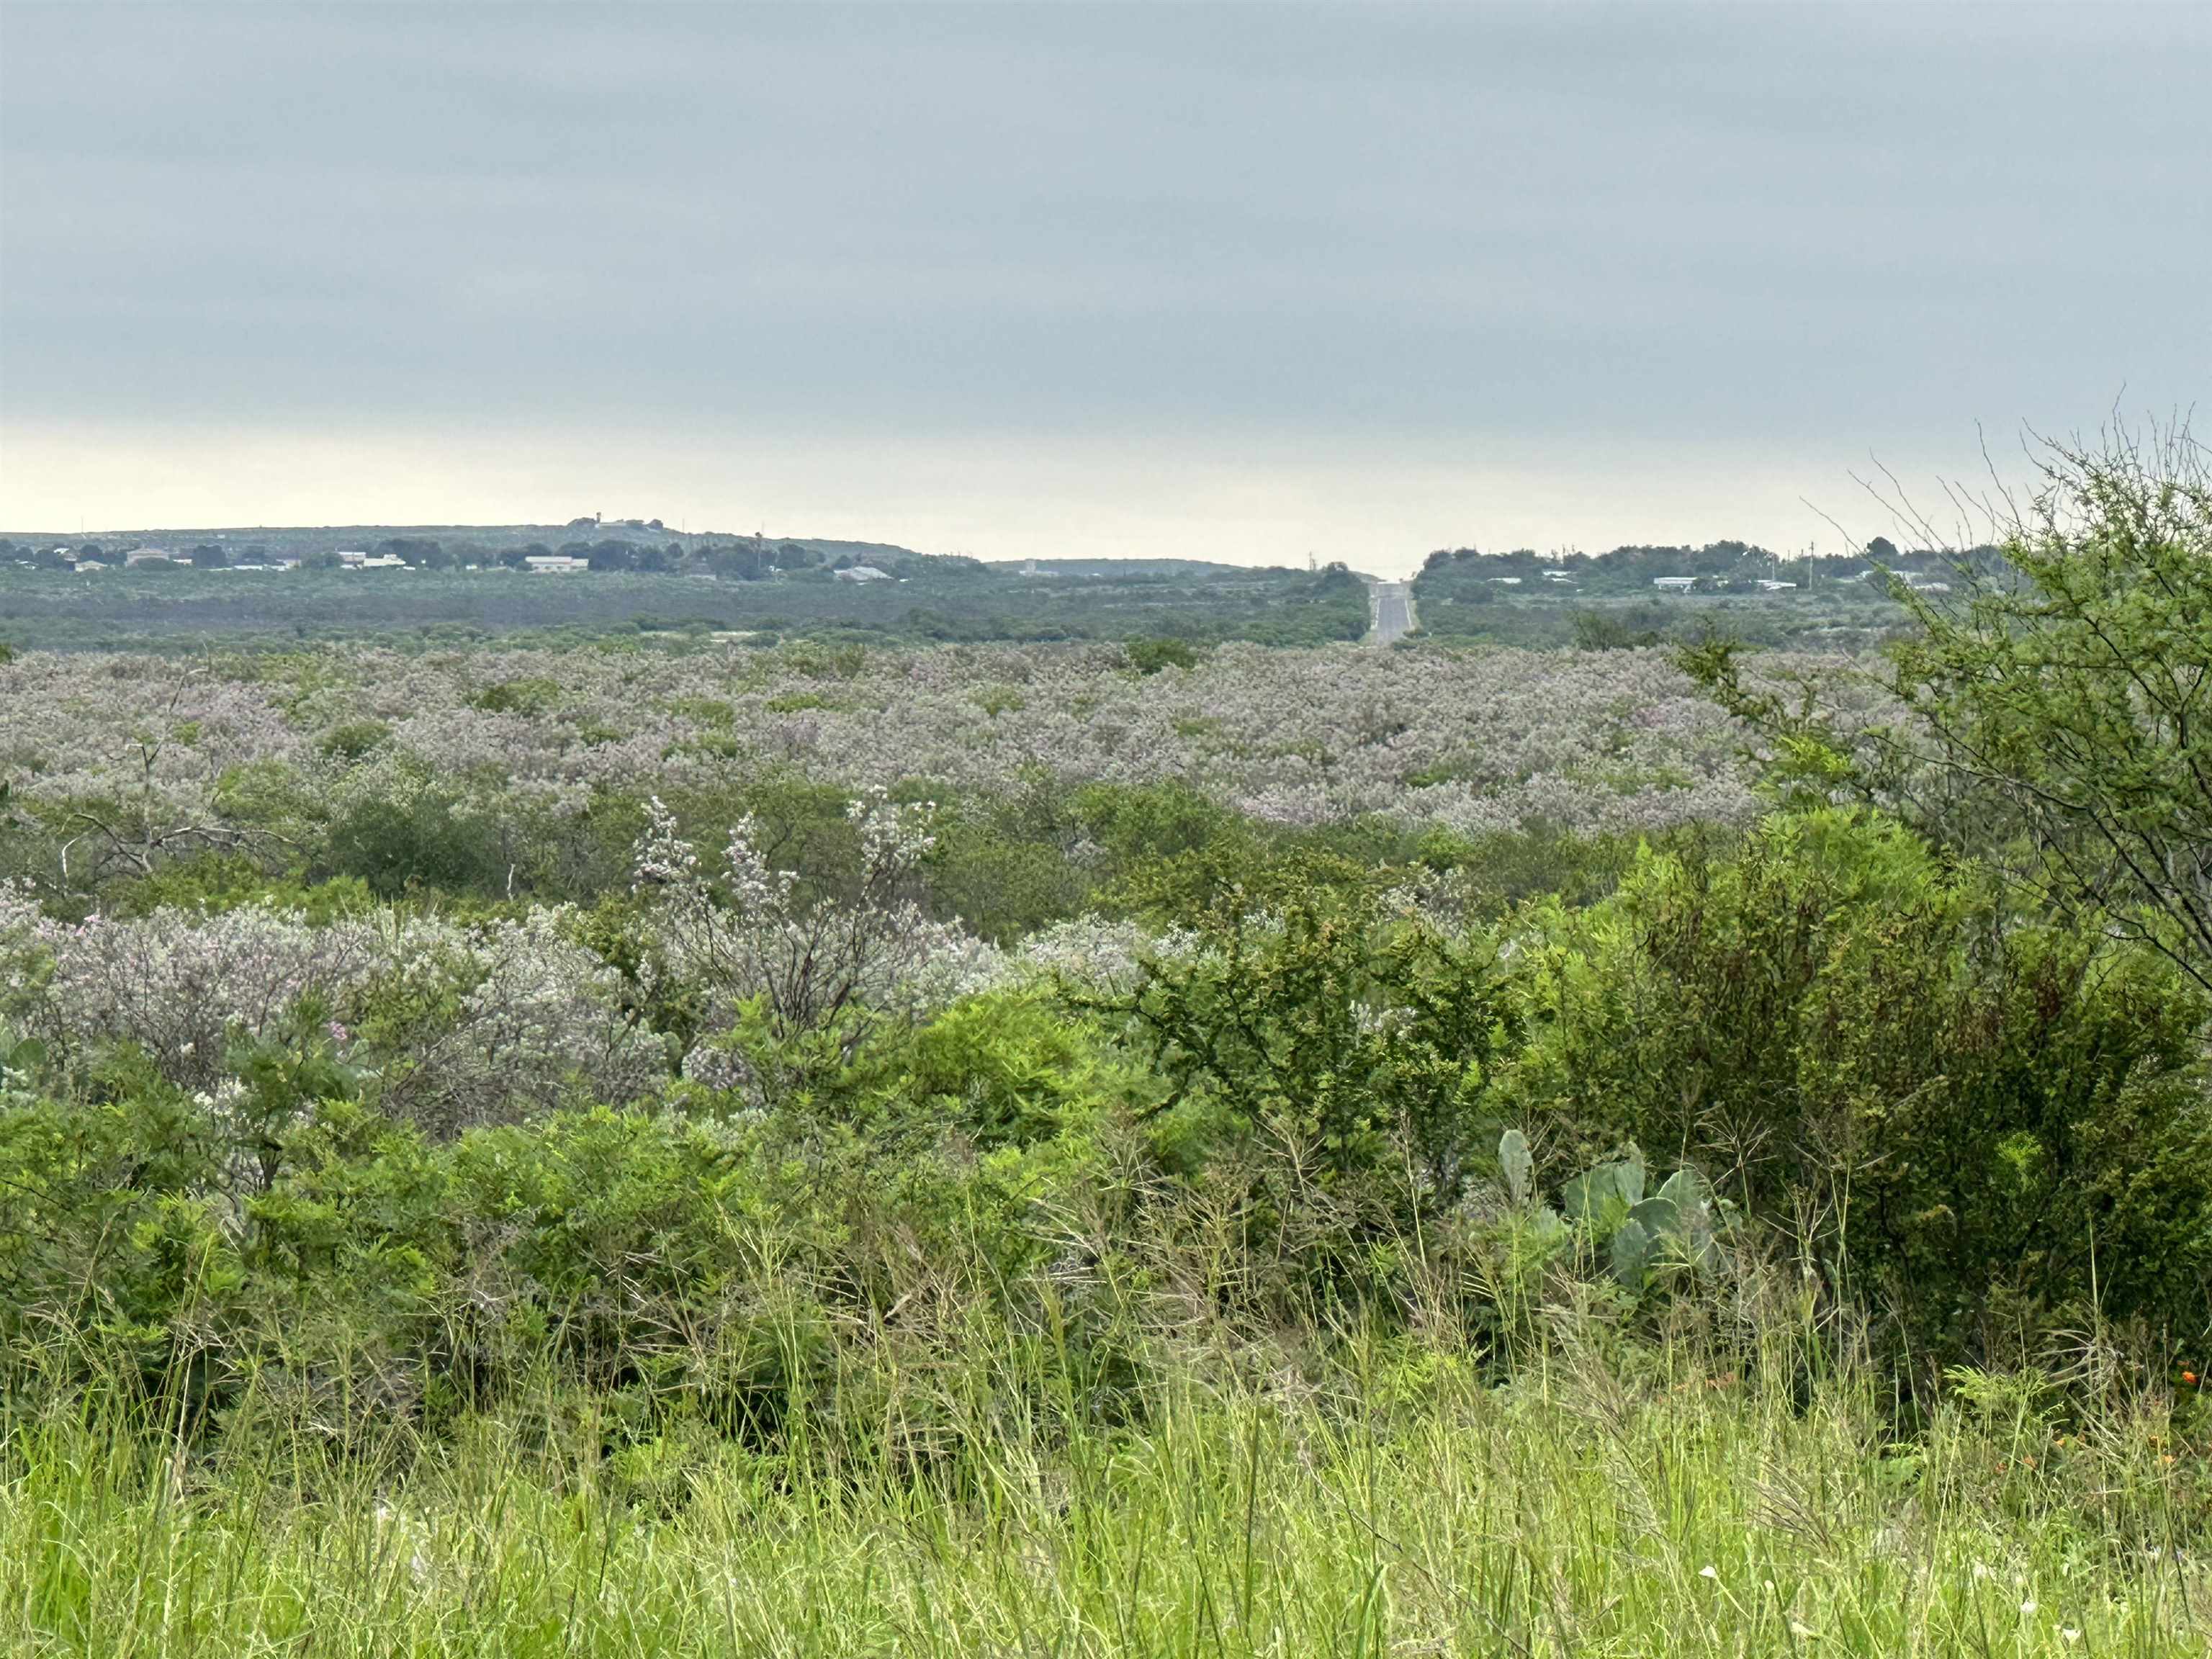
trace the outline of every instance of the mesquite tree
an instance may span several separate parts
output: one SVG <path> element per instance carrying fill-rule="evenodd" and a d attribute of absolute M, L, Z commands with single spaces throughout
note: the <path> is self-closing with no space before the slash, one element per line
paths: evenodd
<path fill-rule="evenodd" d="M 1685 665 L 1767 739 L 1780 773 L 1825 792 L 1855 791 L 1900 811 L 1938 838 L 1998 856 L 2043 898 L 2078 919 L 2137 936 L 2169 955 L 2197 981 L 2212 990 L 2212 468 L 2186 428 L 2137 440 L 2123 434 L 2093 449 L 2075 443 L 2045 447 L 2037 489 L 2007 516 L 1998 561 L 1960 559 L 1953 592 L 1942 595 L 1892 585 L 1916 625 L 1888 650 L 1881 676 L 1896 718 L 1847 732 L 1813 699 L 1796 704 L 1747 683 L 1733 646 L 1712 641 L 1684 653 Z"/>

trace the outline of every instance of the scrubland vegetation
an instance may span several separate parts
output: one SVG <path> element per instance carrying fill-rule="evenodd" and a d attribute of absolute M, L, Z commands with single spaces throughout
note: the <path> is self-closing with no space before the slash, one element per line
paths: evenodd
<path fill-rule="evenodd" d="M 742 632 L 757 644 L 788 637 L 911 645 L 943 641 L 1176 639 L 1198 644 L 1232 638 L 1291 647 L 1358 638 L 1369 626 L 1364 584 L 1347 572 L 1180 566 L 1112 572 L 1048 570 L 1034 577 L 964 559 L 852 552 L 830 556 L 798 545 L 705 547 L 640 565 L 629 557 L 605 563 L 588 544 L 570 556 L 592 559 L 592 569 L 569 574 L 531 575 L 483 550 L 483 567 L 461 568 L 446 543 L 390 537 L 373 546 L 402 550 L 383 556 L 416 561 L 406 568 L 225 568 L 161 561 L 80 574 L 68 568 L 25 568 L 0 552 L 0 631 L 21 647 L 177 650 L 374 637 L 463 646 L 524 634 L 556 641 L 647 635 L 696 645 L 717 632 Z M 889 580 L 841 581 L 831 567 L 873 556 Z"/>
<path fill-rule="evenodd" d="M 623 645 L 138 656 L 22 651 L 0 666 L 0 1635 L 24 1650 L 88 1653 L 2184 1654 L 2212 1642 L 2212 757 L 2199 716 L 2212 669 L 2212 515 L 2198 453 L 2185 443 L 2053 458 L 2048 490 L 1947 599 L 1893 593 L 1911 630 L 1881 655 L 1750 653 L 1728 641 L 1595 651 Z"/>

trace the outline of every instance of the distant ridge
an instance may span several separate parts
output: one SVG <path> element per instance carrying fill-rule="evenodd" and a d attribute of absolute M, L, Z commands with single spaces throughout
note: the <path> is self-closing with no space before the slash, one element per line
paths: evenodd
<path fill-rule="evenodd" d="M 449 539 L 493 545 L 611 539 L 652 544 L 679 543 L 687 547 L 759 541 L 770 545 L 796 544 L 828 556 L 927 557 L 900 544 L 852 539 L 726 531 L 688 531 L 650 521 L 586 520 L 581 522 L 496 524 L 424 524 L 362 523 L 318 526 L 149 526 L 118 529 L 0 529 L 0 538 L 41 546 L 96 542 L 122 546 L 251 540 L 282 550 L 309 553 L 395 538 Z"/>

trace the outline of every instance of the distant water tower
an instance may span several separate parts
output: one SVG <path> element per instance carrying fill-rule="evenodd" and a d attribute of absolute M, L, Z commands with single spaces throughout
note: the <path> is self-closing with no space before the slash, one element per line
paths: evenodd
<path fill-rule="evenodd" d="M 1037 574 L 1037 565 L 1035 557 L 1025 559 L 1023 568 L 1023 575 L 1034 578 Z"/>

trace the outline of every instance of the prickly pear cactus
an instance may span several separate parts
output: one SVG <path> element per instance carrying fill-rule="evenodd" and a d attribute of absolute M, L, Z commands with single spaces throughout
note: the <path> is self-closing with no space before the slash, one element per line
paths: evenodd
<path fill-rule="evenodd" d="M 1610 1252 L 1611 1268 L 1616 1279 L 1626 1288 L 1632 1291 L 1640 1290 L 1644 1285 L 1651 1259 L 1654 1241 L 1652 1236 L 1642 1223 L 1632 1218 L 1624 1222 L 1611 1237 Z"/>
<path fill-rule="evenodd" d="M 1650 1195 L 1645 1196 L 1646 1169 L 1640 1153 L 1632 1148 L 1622 1159 L 1595 1167 L 1561 1188 L 1563 1206 L 1588 1245 L 1601 1253 L 1617 1281 L 1632 1291 L 1641 1289 L 1656 1269 L 1711 1270 L 1719 1264 L 1716 1200 L 1704 1178 L 1691 1168 L 1677 1170 Z"/>
<path fill-rule="evenodd" d="M 1656 1270 L 1710 1271 L 1719 1265 L 1717 1203 L 1707 1182 L 1692 1169 L 1678 1170 L 1647 1196 L 1647 1167 L 1640 1152 L 1632 1146 L 1620 1159 L 1594 1167 L 1560 1187 L 1561 1206 L 1566 1217 L 1537 1201 L 1533 1154 L 1524 1133 L 1511 1127 L 1501 1135 L 1497 1152 L 1507 1197 L 1521 1218 L 1521 1237 L 1544 1255 L 1571 1249 L 1577 1239 L 1608 1267 L 1613 1278 L 1631 1292 L 1641 1291 Z"/>
<path fill-rule="evenodd" d="M 1567 1214 L 1605 1237 L 1618 1230 L 1644 1196 L 1645 1170 L 1641 1154 L 1632 1148 L 1629 1156 L 1617 1162 L 1599 1165 L 1567 1183 L 1561 1192 Z"/>
<path fill-rule="evenodd" d="M 1502 1136 L 1498 1148 L 1498 1157 L 1509 1197 L 1516 1206 L 1528 1204 L 1533 1194 L 1533 1158 L 1525 1135 L 1518 1128 L 1508 1128 Z"/>

